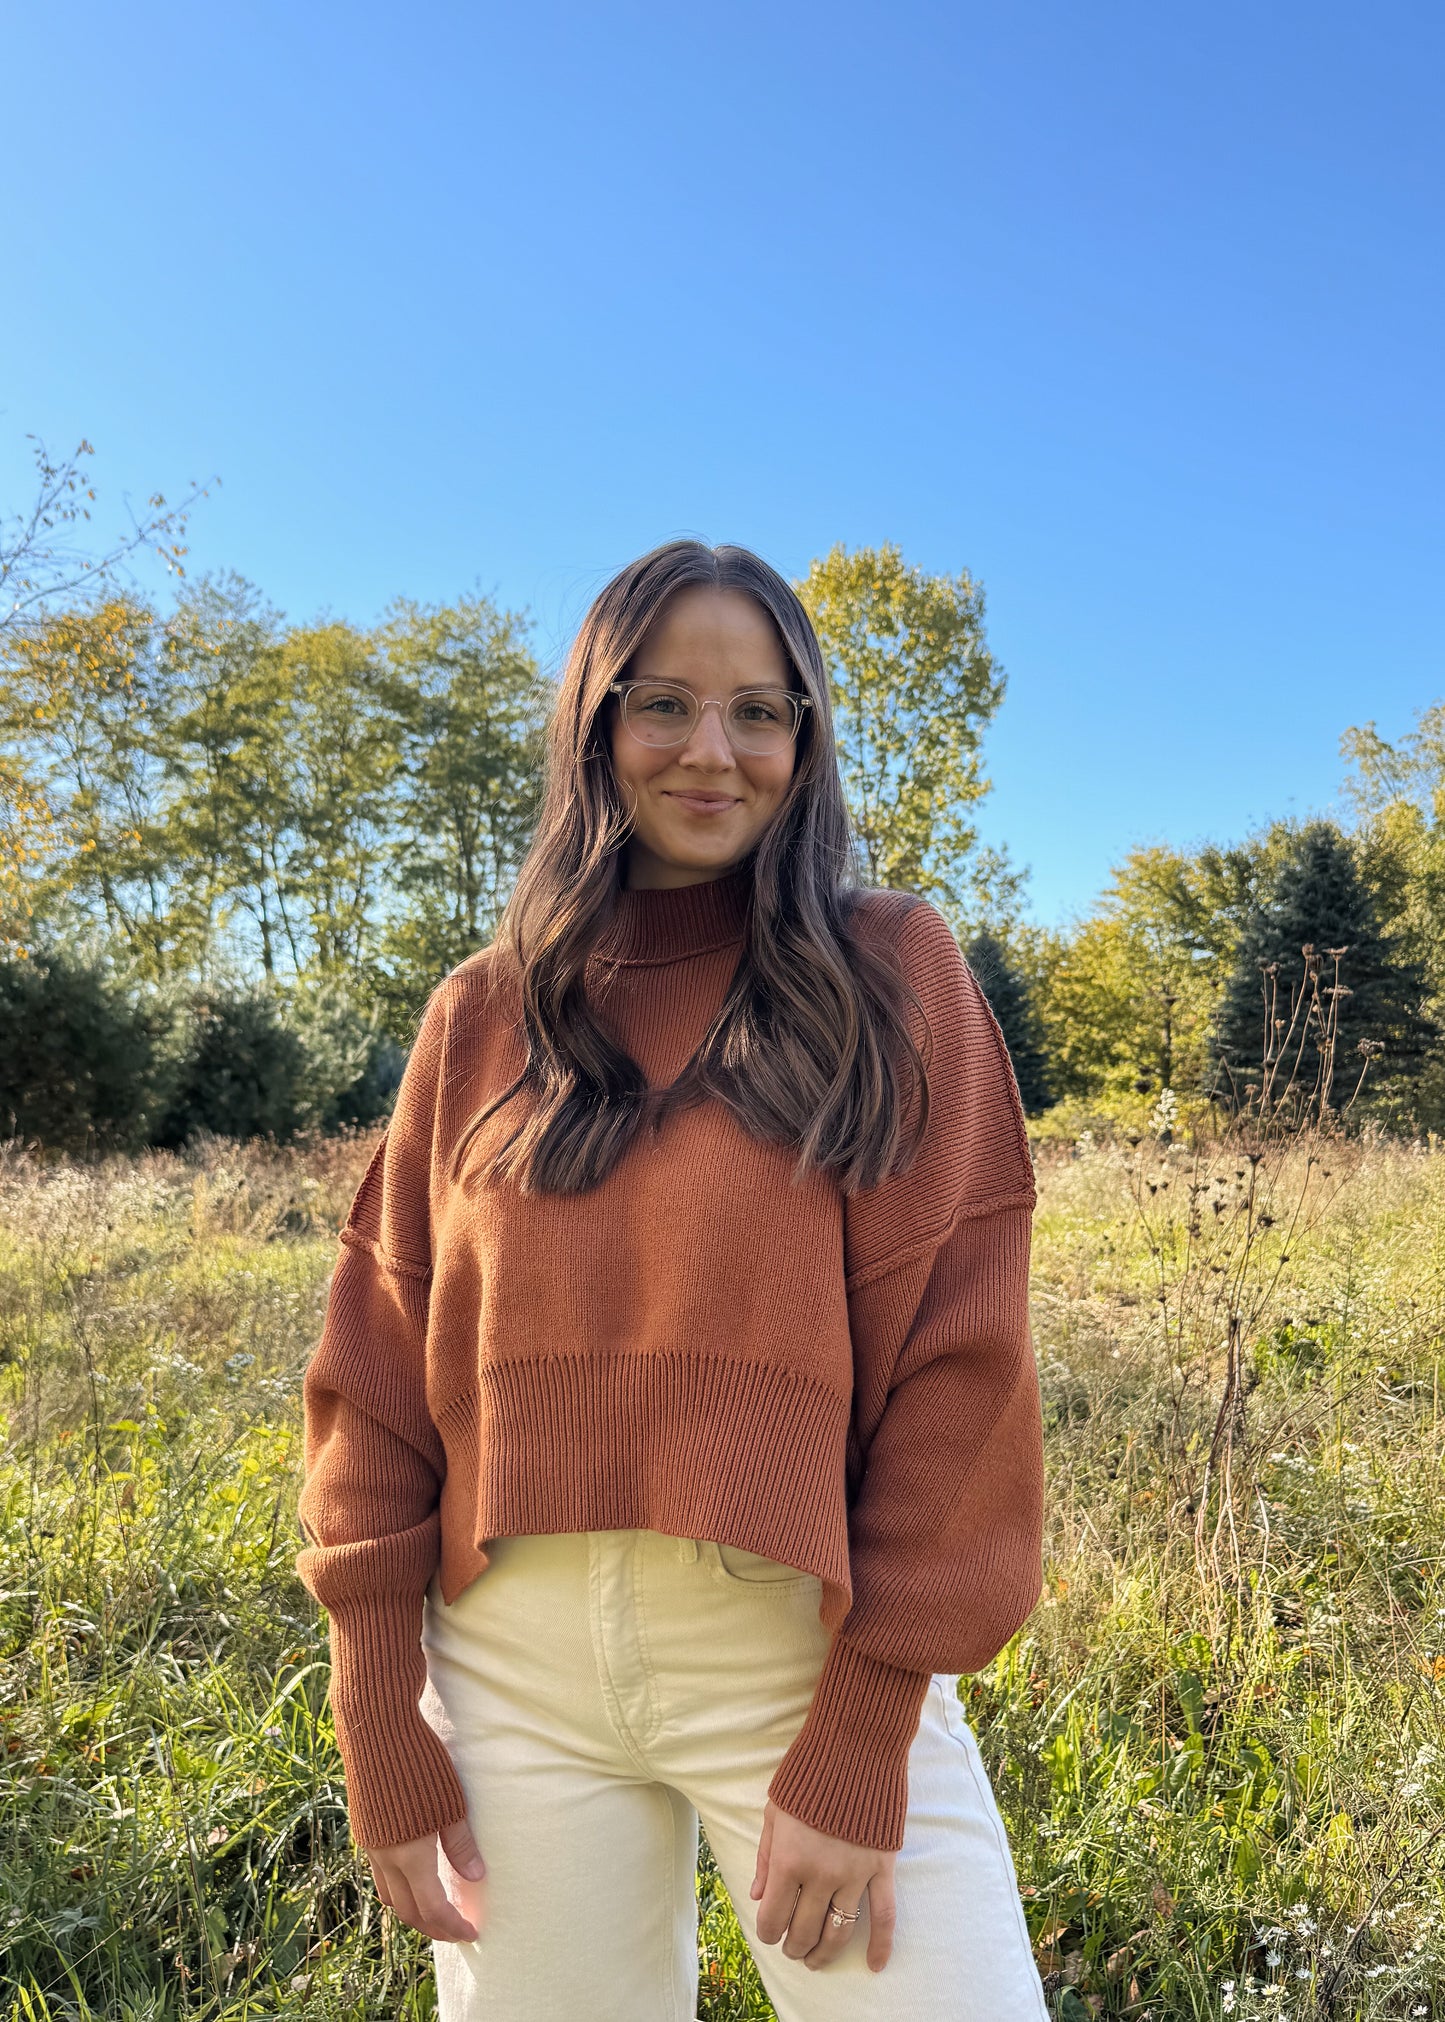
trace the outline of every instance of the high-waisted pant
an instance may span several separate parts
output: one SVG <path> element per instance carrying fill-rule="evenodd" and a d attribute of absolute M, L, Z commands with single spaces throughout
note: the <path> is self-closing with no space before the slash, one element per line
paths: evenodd
<path fill-rule="evenodd" d="M 892 1957 L 879 1973 L 867 1968 L 868 1895 L 842 1955 L 816 1969 L 757 1939 L 751 1888 L 769 1778 L 803 1721 L 830 1637 L 818 1620 L 819 1579 L 740 1548 L 633 1529 L 511 1537 L 489 1543 L 489 1567 L 447 1608 L 434 1582 L 425 1602 L 423 1714 L 449 1749 L 467 1796 L 470 1823 L 488 1866 L 479 1938 L 469 1943 L 434 1942 L 440 2022 L 695 2022 L 698 1985 L 696 1871 L 699 1819 L 780 2022 L 1048 2022 L 1006 1833 L 952 1675 L 934 1675 L 908 1761 L 909 1797 L 903 1844 L 895 1859 L 896 1919 Z M 470 1916 L 477 1888 L 443 1868 L 450 1895 Z"/>

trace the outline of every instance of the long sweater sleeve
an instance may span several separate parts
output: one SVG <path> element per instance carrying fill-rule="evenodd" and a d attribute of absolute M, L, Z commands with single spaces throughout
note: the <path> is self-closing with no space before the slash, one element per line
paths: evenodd
<path fill-rule="evenodd" d="M 352 1836 L 365 1850 L 399 1844 L 466 1816 L 465 1795 L 450 1758 L 418 1709 L 426 1671 L 420 1640 L 424 1594 L 439 1558 L 439 1501 L 446 1460 L 426 1399 L 425 1352 L 431 1268 L 429 1180 L 439 1070 L 446 1020 L 443 989 L 429 1001 L 384 1135 L 360 1184 L 342 1230 L 321 1337 L 303 1378 L 305 1476 L 297 1511 L 307 1544 L 295 1561 L 302 1581 L 328 1612 L 332 1666 L 330 1700 L 345 1771 Z"/>
<path fill-rule="evenodd" d="M 855 1366 L 854 1440 L 861 1474 L 849 1518 L 851 1602 L 830 1646 L 805 1722 L 774 1775 L 768 1792 L 781 1809 L 834 1836 L 884 1850 L 901 1846 L 907 1802 L 907 1758 L 932 1673 L 974 1672 L 990 1661 L 1031 1613 L 1042 1587 L 1043 1459 L 1039 1387 L 1028 1322 L 1028 1270 L 1034 1185 L 1016 1086 L 999 1029 L 941 914 L 925 903 L 909 912 L 898 945 L 904 968 L 926 1012 L 930 1116 L 920 1151 L 908 1170 L 850 1198 L 844 1220 L 848 1305 Z"/>

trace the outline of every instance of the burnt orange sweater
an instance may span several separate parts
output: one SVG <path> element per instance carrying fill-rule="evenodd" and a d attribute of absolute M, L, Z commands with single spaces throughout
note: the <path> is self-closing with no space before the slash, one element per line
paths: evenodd
<path fill-rule="evenodd" d="M 448 1604 L 487 1567 L 486 1540 L 516 1534 L 640 1527 L 743 1546 L 818 1575 L 830 1645 L 807 1718 L 769 1785 L 779 1807 L 831 1835 L 884 1850 L 900 1846 L 907 1800 L 906 1760 L 931 1674 L 982 1668 L 1026 1619 L 1041 1593 L 1042 1423 L 1026 1304 L 1033 1180 L 1016 1088 L 998 1028 L 942 914 L 910 895 L 870 891 L 859 902 L 856 931 L 894 948 L 928 1015 L 932 1116 L 913 1167 L 849 1197 L 826 1175 L 791 1184 L 795 1153 L 753 1138 L 712 1098 L 637 1139 L 601 1186 L 570 1197 L 446 1183 L 449 1153 L 470 1115 L 522 1071 L 525 1044 L 489 987 L 489 948 L 460 963 L 429 999 L 389 1124 L 343 1226 L 322 1335 L 306 1372 L 301 1578 L 330 1614 L 333 1708 L 356 1843 L 371 1849 L 414 1838 L 465 1816 L 465 1797 L 448 1755 L 420 1714 L 422 1599 L 434 1572 Z M 589 1000 L 656 1087 L 674 1079 L 707 1030 L 742 955 L 752 878 L 747 866 L 701 885 L 623 892 L 585 975 Z M 472 1148 L 477 1160 L 515 1129 L 521 1095 L 491 1119 Z"/>

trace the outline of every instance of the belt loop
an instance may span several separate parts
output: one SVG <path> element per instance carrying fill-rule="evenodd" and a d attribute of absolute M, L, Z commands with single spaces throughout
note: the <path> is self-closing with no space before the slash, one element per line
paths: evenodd
<path fill-rule="evenodd" d="M 694 1563 L 698 1556 L 697 1541 L 689 1537 L 679 1539 L 679 1556 L 683 1563 Z"/>

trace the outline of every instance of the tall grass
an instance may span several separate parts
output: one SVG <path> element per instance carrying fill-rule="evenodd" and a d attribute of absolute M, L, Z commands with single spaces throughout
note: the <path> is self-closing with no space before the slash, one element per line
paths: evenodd
<path fill-rule="evenodd" d="M 1306 1203 L 1292 1221 L 1248 1201 L 1237 1162 L 1149 1138 L 1041 1155 L 1035 1320 L 1049 1437 L 1047 1590 L 1031 1621 L 992 1667 L 961 1686 L 1004 1807 L 1049 2001 L 1059 2017 L 1434 2016 L 1445 2012 L 1445 1563 L 1440 1364 L 1445 1332 L 1445 1158 L 1356 1139 L 1310 1169 L 1302 1146 L 1273 1158 L 1275 1201 Z M 360 1135 L 278 1152 L 224 1145 L 85 1168 L 0 1151 L 0 1402 L 6 1411 L 0 1552 L 0 2019 L 338 2017 L 420 2021 L 434 2013 L 428 1944 L 379 1908 L 349 1838 L 326 1694 L 325 1626 L 294 1573 L 300 1374 L 321 1325 L 335 1234 L 373 1141 Z M 770 2015 L 720 1881 L 704 1854 L 699 2013 L 713 2022 Z"/>

